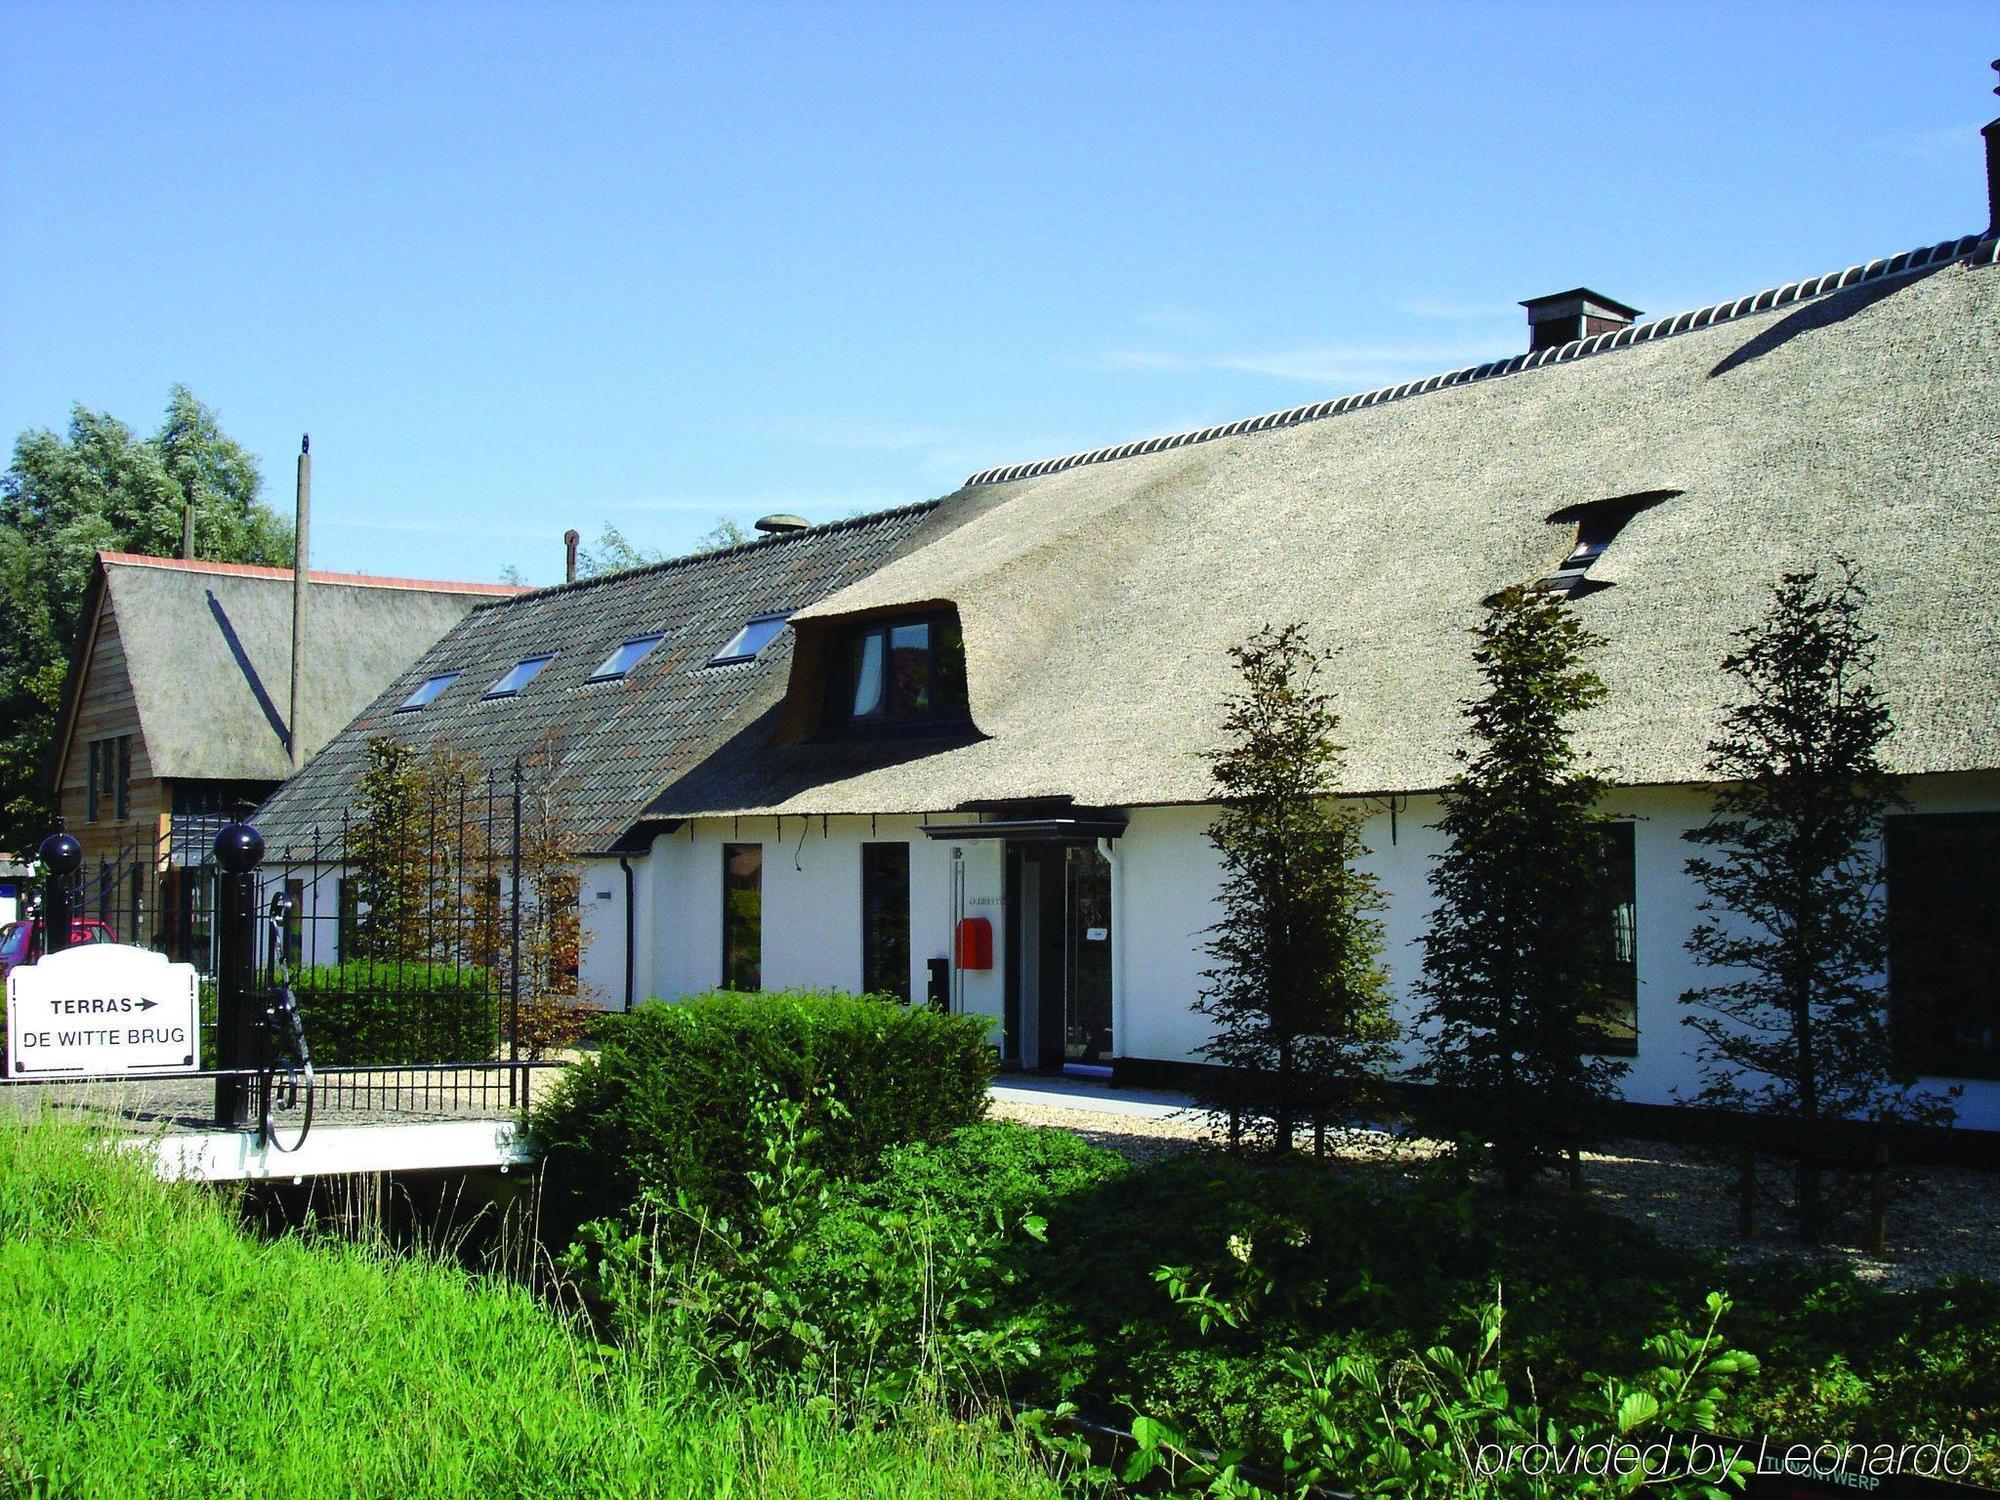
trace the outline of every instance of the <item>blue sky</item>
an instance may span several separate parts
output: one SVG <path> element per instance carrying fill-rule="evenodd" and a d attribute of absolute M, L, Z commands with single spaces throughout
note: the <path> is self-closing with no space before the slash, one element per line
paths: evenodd
<path fill-rule="evenodd" d="M 315 566 L 453 578 L 560 577 L 562 530 L 615 524 L 643 545 L 678 551 L 715 523 L 785 509 L 819 520 L 946 493 L 974 469 L 1239 417 L 1525 348 L 1519 299 L 1584 283 L 1657 315 L 1984 227 L 1980 125 L 1999 111 L 1986 61 L 2000 53 L 2000 5 L 1983 4 L 1339 5 L 115 5 L 11 0 L 0 24 L 0 435 L 64 424 L 75 401 L 154 427 L 172 382 L 188 383 L 265 462 L 268 500 L 288 511 L 298 433 L 315 438 Z"/>

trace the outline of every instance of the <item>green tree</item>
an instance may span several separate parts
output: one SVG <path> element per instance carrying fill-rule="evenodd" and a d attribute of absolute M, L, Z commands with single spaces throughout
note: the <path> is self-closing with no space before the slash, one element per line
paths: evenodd
<path fill-rule="evenodd" d="M 459 961 L 463 938 L 458 885 L 470 864 L 454 814 L 467 772 L 446 751 L 434 750 L 428 756 L 386 733 L 368 740 L 368 762 L 357 784 L 347 839 L 347 864 L 357 910 L 351 947 L 341 958 L 384 962 Z"/>
<path fill-rule="evenodd" d="M 1232 1134 L 1268 1130 L 1277 1151 L 1289 1151 L 1301 1122 L 1355 1119 L 1379 1106 L 1394 1034 L 1377 912 L 1385 904 L 1374 879 L 1357 864 L 1364 853 L 1358 810 L 1336 799 L 1342 749 L 1333 739 L 1339 723 L 1329 695 L 1315 688 L 1325 656 L 1311 648 L 1303 624 L 1264 629 L 1230 653 L 1243 681 L 1224 707 L 1225 746 L 1208 756 L 1222 806 L 1207 835 L 1221 857 L 1223 918 L 1210 930 L 1205 988 L 1195 1008 L 1215 1023 L 1201 1054 L 1226 1068 L 1205 1102 L 1231 1120 Z"/>
<path fill-rule="evenodd" d="M 1704 1102 L 1784 1121 L 1797 1167 L 1798 1232 L 1810 1243 L 1823 1232 L 1819 1152 L 1835 1121 L 1948 1123 L 1955 1114 L 1949 1101 L 1921 1091 L 1897 1058 L 1884 1001 L 1885 935 L 1877 841 L 1883 815 L 1902 802 L 1878 756 L 1893 723 L 1871 679 L 1877 637 L 1861 621 L 1868 594 L 1845 559 L 1835 580 L 1811 570 L 1783 574 L 1764 619 L 1735 633 L 1736 647 L 1720 664 L 1745 697 L 1726 712 L 1707 753 L 1708 770 L 1719 786 L 1709 822 L 1684 836 L 1704 851 L 1686 866 L 1704 894 L 1687 950 L 1719 979 L 1683 995 L 1684 1022 L 1700 1036 Z"/>
<path fill-rule="evenodd" d="M 1516 585 L 1489 600 L 1474 653 L 1487 692 L 1463 705 L 1472 745 L 1457 752 L 1463 768 L 1444 791 L 1440 827 L 1451 842 L 1435 863 L 1429 881 L 1437 903 L 1424 942 L 1423 974 L 1418 985 L 1427 1053 L 1420 1075 L 1438 1087 L 1434 1099 L 1446 1139 L 1488 1146 L 1510 1192 L 1520 1190 L 1537 1168 L 1559 1152 L 1568 1152 L 1574 1181 L 1577 1148 L 1587 1137 L 1623 1065 L 1583 1051 L 1588 1030 L 1609 1009 L 1611 948 L 1599 891 L 1603 821 L 1595 810 L 1602 784 L 1582 765 L 1571 741 L 1569 720 L 1604 696 L 1603 684 L 1583 661 L 1599 642 L 1553 593 Z"/>
<path fill-rule="evenodd" d="M 214 415 L 184 387 L 173 388 L 159 433 L 143 440 L 117 419 L 76 405 L 66 434 L 31 429 L 16 440 L 12 464 L 0 479 L 0 598 L 6 605 L 8 626 L 0 638 L 0 847 L 31 849 L 50 828 L 55 810 L 46 779 L 62 687 L 84 623 L 80 616 L 97 551 L 109 549 L 169 557 L 180 552 L 185 507 L 194 503 L 196 555 L 209 560 L 285 566 L 293 557 L 290 526 L 258 501 L 261 481 L 255 459 L 221 431 Z"/>

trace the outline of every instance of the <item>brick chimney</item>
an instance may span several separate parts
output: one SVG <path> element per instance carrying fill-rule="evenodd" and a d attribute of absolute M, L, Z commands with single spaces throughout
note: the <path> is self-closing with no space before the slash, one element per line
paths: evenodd
<path fill-rule="evenodd" d="M 1982 128 L 1985 146 L 1989 208 L 1988 236 L 2000 234 L 2000 118 L 1996 118 Z M 2000 73 L 2000 59 L 1990 64 L 1996 73 Z M 1995 87 L 1994 93 L 2000 96 L 2000 87 Z"/>
<path fill-rule="evenodd" d="M 1526 308 L 1530 331 L 1530 353 L 1630 326 L 1640 311 L 1587 289 L 1580 287 L 1564 292 L 1527 300 L 1519 304 Z"/>

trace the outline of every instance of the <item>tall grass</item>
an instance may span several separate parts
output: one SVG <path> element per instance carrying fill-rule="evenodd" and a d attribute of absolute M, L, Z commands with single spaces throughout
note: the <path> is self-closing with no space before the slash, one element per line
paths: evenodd
<path fill-rule="evenodd" d="M 921 1411 L 876 1432 L 844 1429 L 800 1403 L 722 1398 L 699 1391 L 671 1367 L 644 1366 L 599 1344 L 524 1291 L 427 1258 L 398 1258 L 348 1243 L 258 1239 L 241 1231 L 226 1194 L 152 1181 L 141 1161 L 107 1149 L 76 1126 L 49 1120 L 0 1128 L 0 1494 L 80 1496 L 478 1497 L 525 1496 L 1055 1496 L 1056 1482 L 1004 1441 Z"/>

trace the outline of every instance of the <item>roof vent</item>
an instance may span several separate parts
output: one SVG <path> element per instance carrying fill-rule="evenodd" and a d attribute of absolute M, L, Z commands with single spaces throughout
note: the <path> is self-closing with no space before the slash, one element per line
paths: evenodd
<path fill-rule="evenodd" d="M 785 513 L 774 513 L 757 519 L 753 524 L 756 531 L 769 535 L 782 535 L 811 528 L 811 523 L 801 516 Z"/>
<path fill-rule="evenodd" d="M 1582 339 L 1628 327 L 1639 315 L 1639 310 L 1582 287 L 1563 292 L 1527 300 L 1519 304 L 1526 308 L 1531 335 L 1530 352 L 1561 346 Z"/>

